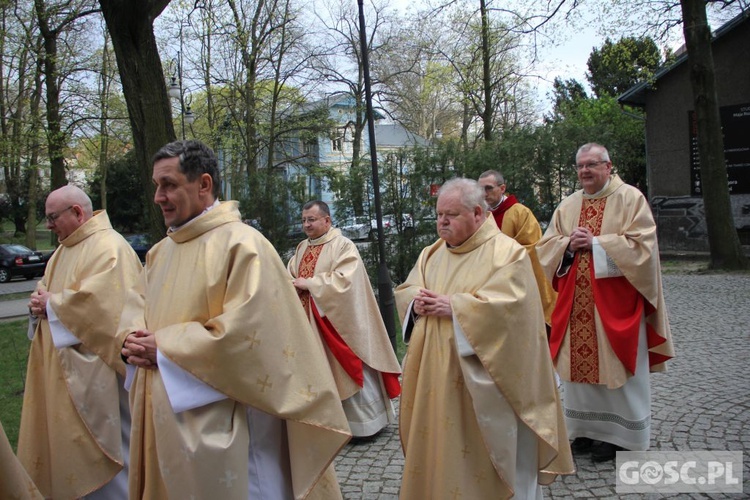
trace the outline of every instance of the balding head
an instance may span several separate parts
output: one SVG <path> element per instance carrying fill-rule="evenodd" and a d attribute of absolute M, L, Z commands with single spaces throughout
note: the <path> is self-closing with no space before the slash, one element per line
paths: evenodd
<path fill-rule="evenodd" d="M 91 201 L 84 191 L 77 187 L 72 185 L 66 185 L 50 193 L 47 198 L 45 206 L 46 217 L 47 219 L 46 226 L 57 235 L 59 240 L 63 240 L 87 221 L 93 216 L 93 210 Z"/>

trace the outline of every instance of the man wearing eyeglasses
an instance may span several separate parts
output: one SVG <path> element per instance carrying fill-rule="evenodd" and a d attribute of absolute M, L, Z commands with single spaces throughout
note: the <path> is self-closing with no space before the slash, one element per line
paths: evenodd
<path fill-rule="evenodd" d="M 304 205 L 302 211 L 303 230 L 308 237 L 299 244 L 287 267 L 312 328 L 321 336 L 353 437 L 365 437 L 375 435 L 390 423 L 395 423 L 395 414 L 390 400 L 400 394 L 399 374 L 400 367 L 388 337 L 364 264 L 354 243 L 342 235 L 340 229 L 331 227 L 330 209 L 324 201 L 311 201 Z"/>
<path fill-rule="evenodd" d="M 594 461 L 613 460 L 620 449 L 643 451 L 649 448 L 651 407 L 649 373 L 664 370 L 666 361 L 675 355 L 663 296 L 660 265 L 655 224 L 648 202 L 639 190 L 626 184 L 614 173 L 607 148 L 595 143 L 589 143 L 580 147 L 576 155 L 576 168 L 582 189 L 562 201 L 554 213 L 550 227 L 537 246 L 539 258 L 559 295 L 553 314 L 550 342 L 551 353 L 564 386 L 564 405 L 568 431 L 574 453 L 590 452 Z"/>
<path fill-rule="evenodd" d="M 483 188 L 485 199 L 498 227 L 503 233 L 512 238 L 525 247 L 530 257 L 542 303 L 547 329 L 551 324 L 551 316 L 557 295 L 544 273 L 536 253 L 535 246 L 542 236 L 542 230 L 536 218 L 531 210 L 519 202 L 513 194 L 506 194 L 506 186 L 503 175 L 495 170 L 487 170 L 481 174 L 478 180 L 479 185 Z"/>
<path fill-rule="evenodd" d="M 50 193 L 45 204 L 47 228 L 57 235 L 60 245 L 49 260 L 43 277 L 30 299 L 29 310 L 33 318 L 29 330 L 32 341 L 30 350 L 17 454 L 45 498 L 77 498 L 88 495 L 94 498 L 127 498 L 128 454 L 130 419 L 127 395 L 123 388 L 125 369 L 115 338 L 127 291 L 136 283 L 142 269 L 139 259 L 125 239 L 113 229 L 105 211 L 93 212 L 90 198 L 79 188 L 69 184 Z"/>
<path fill-rule="evenodd" d="M 237 201 L 220 202 L 221 180 L 216 154 L 201 141 L 189 140 L 166 144 L 153 157 L 154 202 L 160 206 L 168 232 L 148 253 L 143 279 L 129 300 L 122 317 L 120 337 L 128 364 L 132 413 L 130 489 L 131 498 L 176 499 L 199 498 L 243 499 L 254 498 L 342 498 L 331 461 L 351 436 L 318 338 L 312 334 L 283 264 L 272 245 L 257 230 L 242 222 Z"/>

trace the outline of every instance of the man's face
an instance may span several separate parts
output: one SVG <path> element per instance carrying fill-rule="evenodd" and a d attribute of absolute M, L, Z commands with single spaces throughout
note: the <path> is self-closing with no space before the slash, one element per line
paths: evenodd
<path fill-rule="evenodd" d="M 45 206 L 45 211 L 47 219 L 46 223 L 46 227 L 56 234 L 59 241 L 62 241 L 83 224 L 83 211 L 79 205 L 70 203 L 70 200 L 51 194 L 47 199 Z"/>
<path fill-rule="evenodd" d="M 461 203 L 459 191 L 450 191 L 439 196 L 437 203 L 437 225 L 438 235 L 451 246 L 458 246 L 462 244 L 478 230 L 483 221 L 483 215 L 481 207 L 476 207 L 472 210 L 468 209 Z"/>
<path fill-rule="evenodd" d="M 331 225 L 330 217 L 320 212 L 319 207 L 314 205 L 312 208 L 302 211 L 302 228 L 308 238 L 313 239 L 318 238 L 324 234 L 330 229 Z"/>
<path fill-rule="evenodd" d="M 152 178 L 156 188 L 154 202 L 161 208 L 165 224 L 169 227 L 176 227 L 182 225 L 200 214 L 206 208 L 205 201 L 200 197 L 201 187 L 201 176 L 194 181 L 188 181 L 187 176 L 179 170 L 179 158 L 175 157 L 159 160 L 154 164 Z"/>
<path fill-rule="evenodd" d="M 610 176 L 612 164 L 608 161 L 601 160 L 601 150 L 595 147 L 578 155 L 576 162 L 577 172 L 578 178 L 585 193 L 589 194 L 593 194 L 599 191 L 603 188 Z"/>
<path fill-rule="evenodd" d="M 495 207 L 501 200 L 506 188 L 505 184 L 498 185 L 494 176 L 490 174 L 490 176 L 480 178 L 478 182 L 484 191 L 485 195 L 485 200 L 489 207 Z"/>

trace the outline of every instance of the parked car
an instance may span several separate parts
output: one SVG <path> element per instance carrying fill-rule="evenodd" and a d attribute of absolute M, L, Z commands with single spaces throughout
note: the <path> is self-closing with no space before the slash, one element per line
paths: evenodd
<path fill-rule="evenodd" d="M 124 237 L 126 240 L 135 251 L 142 263 L 145 262 L 146 255 L 153 245 L 148 234 L 135 234 Z"/>
<path fill-rule="evenodd" d="M 398 233 L 398 227 L 396 223 L 396 216 L 391 214 L 383 215 L 383 230 L 385 235 L 394 234 Z M 409 214 L 402 214 L 402 218 L 401 231 L 406 234 L 407 234 L 414 229 L 414 222 L 412 216 Z M 377 236 L 377 220 L 373 219 L 371 222 L 371 230 L 369 236 L 371 240 L 375 240 Z"/>
<path fill-rule="evenodd" d="M 343 235 L 353 240 L 363 240 L 368 238 L 370 234 L 371 228 L 370 220 L 366 217 L 361 216 L 359 217 L 354 217 L 346 219 L 340 223 L 338 225 Z"/>
<path fill-rule="evenodd" d="M 0 283 L 5 283 L 11 280 L 13 277 L 22 276 L 27 279 L 32 279 L 43 274 L 48 260 L 42 252 L 32 250 L 20 244 L 0 244 Z"/>

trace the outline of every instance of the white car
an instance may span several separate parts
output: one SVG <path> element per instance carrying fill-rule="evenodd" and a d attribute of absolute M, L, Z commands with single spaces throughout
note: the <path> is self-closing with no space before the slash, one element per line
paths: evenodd
<path fill-rule="evenodd" d="M 371 229 L 370 221 L 367 217 L 362 216 L 358 217 L 354 217 L 348 218 L 337 225 L 342 232 L 342 234 L 352 240 L 363 240 L 368 239 Z"/>

